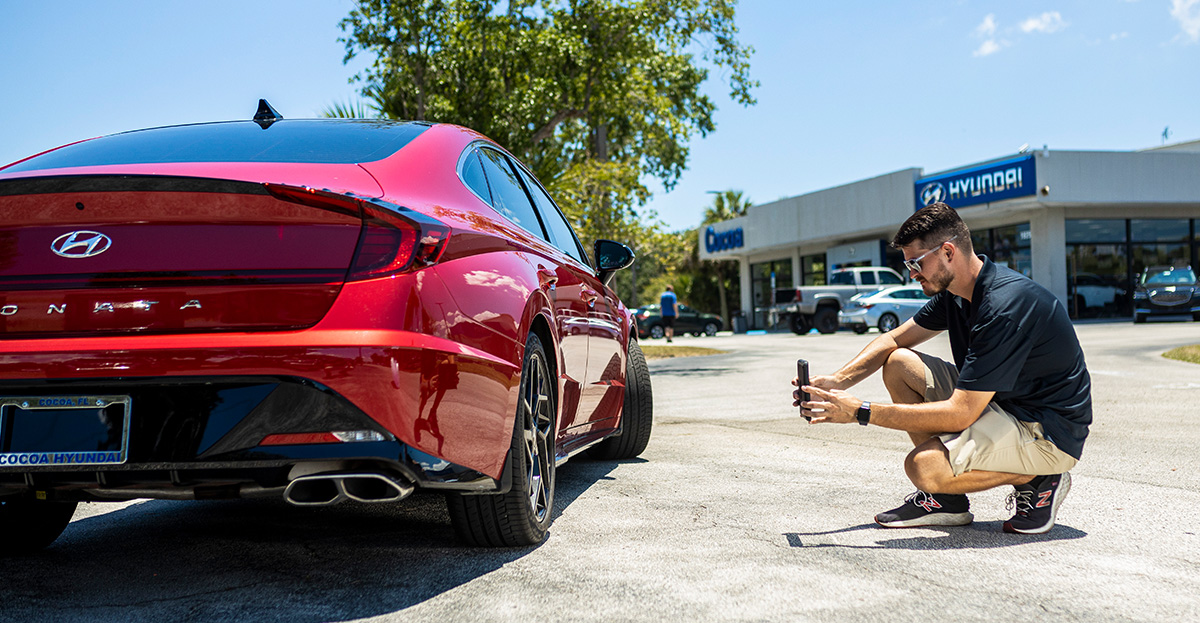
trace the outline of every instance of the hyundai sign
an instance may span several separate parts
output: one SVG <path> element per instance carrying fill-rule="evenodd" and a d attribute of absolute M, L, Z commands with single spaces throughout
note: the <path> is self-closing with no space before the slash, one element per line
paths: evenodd
<path fill-rule="evenodd" d="M 1036 194 L 1035 162 L 1032 154 L 1018 158 L 974 168 L 917 180 L 914 186 L 917 210 L 940 201 L 957 208 Z"/>
<path fill-rule="evenodd" d="M 705 248 L 708 253 L 714 253 L 744 246 L 743 229 L 739 228 L 719 233 L 715 231 L 714 227 L 710 226 L 705 230 Z"/>

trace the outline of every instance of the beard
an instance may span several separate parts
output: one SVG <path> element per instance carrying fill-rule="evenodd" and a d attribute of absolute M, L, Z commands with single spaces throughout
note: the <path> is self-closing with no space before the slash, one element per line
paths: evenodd
<path fill-rule="evenodd" d="M 944 266 L 940 266 L 937 272 L 920 280 L 923 291 L 927 296 L 932 296 L 948 289 L 953 280 L 953 275 L 949 269 Z"/>

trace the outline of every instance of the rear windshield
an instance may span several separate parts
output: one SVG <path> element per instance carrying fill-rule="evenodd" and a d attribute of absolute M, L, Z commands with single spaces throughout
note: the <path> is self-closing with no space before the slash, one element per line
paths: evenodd
<path fill-rule="evenodd" d="M 91 166 L 153 163 L 207 162 L 309 163 L 348 164 L 377 161 L 392 155 L 429 128 L 427 124 L 378 120 L 279 120 L 264 129 L 252 120 L 175 126 L 126 132 L 66 146 L 0 170 L 8 172 Z"/>

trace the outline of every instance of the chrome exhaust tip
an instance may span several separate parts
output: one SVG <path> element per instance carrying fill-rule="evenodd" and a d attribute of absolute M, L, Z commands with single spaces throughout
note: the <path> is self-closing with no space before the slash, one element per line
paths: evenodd
<path fill-rule="evenodd" d="M 354 474 L 336 473 L 334 474 L 316 474 L 299 477 L 291 481 L 284 490 L 284 498 L 288 503 L 298 506 L 325 506 L 335 504 L 348 499 L 368 503 L 400 501 L 413 492 L 414 488 L 411 484 L 377 473 L 362 473 Z"/>

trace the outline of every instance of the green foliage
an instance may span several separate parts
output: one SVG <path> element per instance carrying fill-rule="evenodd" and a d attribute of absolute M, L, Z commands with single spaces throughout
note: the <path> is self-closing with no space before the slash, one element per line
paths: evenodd
<path fill-rule="evenodd" d="M 364 52 L 375 55 L 371 65 L 353 79 L 362 84 L 362 94 L 383 117 L 456 123 L 476 130 L 497 141 L 529 166 L 549 189 L 588 246 L 599 237 L 627 242 L 642 259 L 638 270 L 653 272 L 653 264 L 670 261 L 672 251 L 658 246 L 677 242 L 643 207 L 651 194 L 643 181 L 655 177 L 670 190 L 687 166 L 689 139 L 713 131 L 715 104 L 700 90 L 711 66 L 727 72 L 730 98 L 743 105 L 754 104 L 748 61 L 753 49 L 739 44 L 734 19 L 736 0 L 378 0 L 361 0 L 342 23 L 347 61 Z M 627 297 L 636 299 L 636 270 L 617 277 L 630 281 Z"/>

